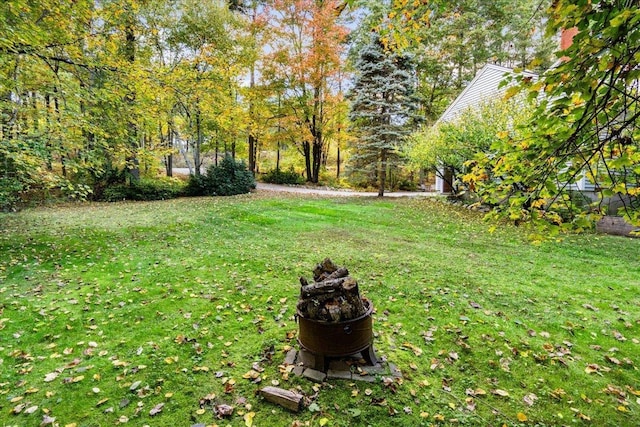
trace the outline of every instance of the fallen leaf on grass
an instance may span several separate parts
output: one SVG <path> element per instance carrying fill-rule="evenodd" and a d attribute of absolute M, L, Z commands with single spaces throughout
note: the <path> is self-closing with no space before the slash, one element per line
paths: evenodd
<path fill-rule="evenodd" d="M 214 407 L 214 411 L 217 417 L 217 418 L 221 419 L 225 417 L 231 416 L 233 413 L 234 409 L 235 408 L 230 405 L 226 404 L 219 404 Z"/>
<path fill-rule="evenodd" d="M 252 427 L 253 425 L 253 420 L 256 414 L 252 411 L 244 415 L 245 426 L 248 427 Z"/>
<path fill-rule="evenodd" d="M 402 344 L 402 346 L 403 348 L 411 350 L 416 356 L 420 356 L 423 352 L 423 350 L 416 346 L 410 343 L 406 342 Z"/>
<path fill-rule="evenodd" d="M 626 338 L 618 331 L 613 331 L 613 336 L 614 336 L 616 340 L 621 341 L 626 341 Z"/>
<path fill-rule="evenodd" d="M 617 358 L 607 355 L 604 356 L 604 357 L 606 361 L 607 361 L 613 364 L 617 365 L 621 365 L 622 363 Z"/>
<path fill-rule="evenodd" d="M 529 406 L 533 406 L 538 398 L 534 393 L 529 393 L 523 397 L 523 401 Z"/>
<path fill-rule="evenodd" d="M 32 406 L 26 409 L 25 409 L 24 413 L 27 414 L 32 414 L 37 411 L 38 407 L 39 406 Z"/>
<path fill-rule="evenodd" d="M 165 404 L 163 403 L 159 403 L 150 410 L 149 413 L 150 416 L 154 416 L 161 412 Z"/>
<path fill-rule="evenodd" d="M 260 377 L 260 373 L 252 369 L 246 373 L 241 377 L 245 379 L 250 379 L 254 380 Z"/>
<path fill-rule="evenodd" d="M 524 413 L 520 412 L 517 415 L 517 419 L 521 422 L 525 422 L 529 419 L 528 418 Z"/>
<path fill-rule="evenodd" d="M 509 397 L 509 393 L 507 391 L 499 389 L 495 389 L 491 391 L 492 394 L 503 397 Z"/>
<path fill-rule="evenodd" d="M 469 396 L 475 397 L 479 396 L 483 396 L 487 394 L 486 391 L 480 388 L 475 389 L 468 388 L 467 390 L 466 388 L 465 394 Z"/>
<path fill-rule="evenodd" d="M 26 406 L 26 404 L 19 404 L 14 407 L 11 412 L 16 415 L 21 413 L 24 409 Z"/>
<path fill-rule="evenodd" d="M 54 380 L 58 377 L 59 373 L 57 372 L 52 372 L 45 375 L 44 382 L 50 382 Z"/>
<path fill-rule="evenodd" d="M 55 422 L 56 418 L 54 417 L 50 417 L 49 415 L 45 414 L 43 415 L 43 419 L 40 425 L 40 426 L 44 426 L 53 424 Z"/>

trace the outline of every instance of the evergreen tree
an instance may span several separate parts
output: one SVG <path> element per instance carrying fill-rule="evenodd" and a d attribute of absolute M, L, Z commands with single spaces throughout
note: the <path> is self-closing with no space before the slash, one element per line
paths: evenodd
<path fill-rule="evenodd" d="M 385 48 L 378 34 L 372 33 L 370 41 L 360 52 L 355 64 L 356 73 L 353 86 L 349 95 L 352 102 L 350 115 L 357 138 L 355 149 L 351 161 L 352 172 L 365 173 L 371 183 L 375 183 L 378 188 L 378 196 L 383 196 L 387 177 L 390 167 L 398 162 L 397 149 L 419 119 L 417 114 L 418 104 L 416 96 L 416 80 L 415 67 L 412 58 L 397 51 Z"/>

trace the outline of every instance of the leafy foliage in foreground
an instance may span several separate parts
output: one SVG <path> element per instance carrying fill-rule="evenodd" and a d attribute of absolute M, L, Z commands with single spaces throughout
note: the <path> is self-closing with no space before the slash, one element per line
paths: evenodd
<path fill-rule="evenodd" d="M 116 203 L 33 210 L 0 217 L 0 367 L 0 423 L 7 425 L 135 425 L 174 426 L 178 423 L 239 426 L 256 425 L 364 426 L 369 425 L 589 425 L 608 426 L 631 425 L 640 415 L 638 376 L 640 337 L 640 273 L 637 269 L 637 240 L 587 235 L 537 247 L 525 243 L 521 229 L 506 226 L 489 235 L 476 213 L 428 200 L 337 199 L 274 197 L 253 194 L 228 198 L 189 198 L 150 203 Z M 293 376 L 280 366 L 286 350 L 296 344 L 295 305 L 299 289 L 298 278 L 326 256 L 347 267 L 375 308 L 374 325 L 376 350 L 403 371 L 403 381 L 352 382 L 336 380 L 320 386 Z M 254 395 L 259 387 L 273 384 L 299 390 L 314 401 L 305 411 L 294 415 Z"/>
<path fill-rule="evenodd" d="M 520 89 L 532 100 L 539 100 L 539 105 L 523 135 L 506 135 L 496 147 L 496 155 L 480 159 L 469 178 L 477 181 L 480 195 L 487 200 L 508 200 L 498 206 L 500 213 L 514 220 L 530 220 L 546 226 L 546 233 L 563 228 L 585 228 L 600 215 L 622 213 L 630 223 L 640 226 L 640 112 L 638 54 L 640 39 L 640 9 L 632 2 L 558 0 L 551 6 L 547 32 L 554 33 L 562 29 L 573 29 L 577 31 L 572 45 L 558 54 L 564 57 L 557 66 L 548 70 L 536 81 L 523 76 Z M 568 193 L 585 176 L 602 198 L 589 212 L 571 216 L 572 221 L 564 221 L 559 211 L 571 209 L 571 198 Z M 519 89 L 513 87 L 507 91 L 511 95 Z"/>

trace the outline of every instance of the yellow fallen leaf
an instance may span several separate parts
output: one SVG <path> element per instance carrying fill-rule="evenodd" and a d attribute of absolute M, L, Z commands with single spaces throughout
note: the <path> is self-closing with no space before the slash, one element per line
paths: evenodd
<path fill-rule="evenodd" d="M 207 411 L 204 409 L 198 409 L 197 411 L 196 409 L 196 414 L 201 415 L 205 413 Z"/>
<path fill-rule="evenodd" d="M 319 421 L 319 425 L 322 427 L 327 425 L 329 421 L 328 418 L 324 417 L 326 418 L 321 418 Z"/>
<path fill-rule="evenodd" d="M 259 377 L 260 375 L 260 373 L 252 369 L 243 375 L 242 378 L 247 379 L 255 379 Z"/>
<path fill-rule="evenodd" d="M 596 364 L 590 364 L 585 368 L 585 372 L 589 374 L 598 372 L 599 370 L 599 366 Z"/>
<path fill-rule="evenodd" d="M 250 412 L 244 415 L 245 426 L 248 427 L 252 427 L 253 425 L 253 420 L 255 416 L 255 412 Z"/>
<path fill-rule="evenodd" d="M 517 419 L 521 422 L 525 422 L 529 419 L 528 418 L 524 413 L 520 412 L 517 415 Z"/>
<path fill-rule="evenodd" d="M 492 390 L 492 394 L 503 397 L 508 397 L 509 395 L 509 393 L 507 391 L 499 389 L 494 389 L 496 390 Z"/>

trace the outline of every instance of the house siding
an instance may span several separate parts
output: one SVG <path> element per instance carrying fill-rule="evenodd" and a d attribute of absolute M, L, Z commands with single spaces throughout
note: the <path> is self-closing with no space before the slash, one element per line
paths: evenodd
<path fill-rule="evenodd" d="M 506 75 L 513 75 L 514 71 L 511 69 L 491 64 L 487 64 L 477 73 L 475 77 L 470 83 L 450 105 L 438 120 L 438 122 L 446 122 L 452 120 L 467 108 L 476 108 L 484 101 L 504 96 L 505 91 L 505 87 L 500 87 L 500 84 Z M 534 73 L 523 72 L 525 76 L 537 77 Z"/>

